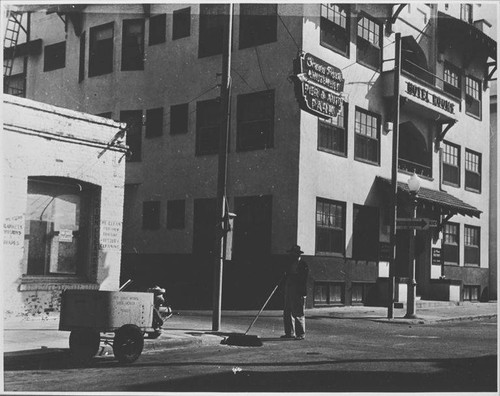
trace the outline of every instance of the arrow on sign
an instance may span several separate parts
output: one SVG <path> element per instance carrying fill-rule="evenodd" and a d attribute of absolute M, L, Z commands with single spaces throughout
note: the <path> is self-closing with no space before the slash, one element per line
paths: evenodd
<path fill-rule="evenodd" d="M 409 218 L 398 218 L 396 221 L 396 229 L 407 229 L 426 230 L 433 227 L 437 227 L 437 220 L 434 220 L 426 218 L 419 218 L 415 219 Z"/>

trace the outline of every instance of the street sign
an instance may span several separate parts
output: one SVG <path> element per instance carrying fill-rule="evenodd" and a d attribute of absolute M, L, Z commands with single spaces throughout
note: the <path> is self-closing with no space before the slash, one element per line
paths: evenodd
<path fill-rule="evenodd" d="M 408 218 L 397 218 L 396 221 L 396 229 L 405 230 L 413 229 L 416 230 L 426 230 L 433 227 L 437 227 L 437 220 L 434 220 L 426 218 L 414 218 L 416 219 Z"/>

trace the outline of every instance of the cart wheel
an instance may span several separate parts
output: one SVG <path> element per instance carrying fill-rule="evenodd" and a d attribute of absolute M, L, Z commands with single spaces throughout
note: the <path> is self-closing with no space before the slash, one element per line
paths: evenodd
<path fill-rule="evenodd" d="M 113 351 L 116 358 L 122 363 L 131 363 L 138 359 L 142 352 L 144 344 L 144 337 L 142 332 L 138 326 L 131 324 L 126 324 L 118 329 L 115 334 L 113 342 Z"/>
<path fill-rule="evenodd" d="M 69 344 L 72 357 L 76 360 L 82 362 L 87 362 L 94 357 L 97 353 L 99 348 L 100 340 L 100 333 L 96 331 L 83 329 L 84 330 L 75 330 L 71 331 L 69 339 Z"/>

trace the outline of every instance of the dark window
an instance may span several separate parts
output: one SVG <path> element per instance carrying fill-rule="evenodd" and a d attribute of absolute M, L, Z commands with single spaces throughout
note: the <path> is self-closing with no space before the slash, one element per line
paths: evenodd
<path fill-rule="evenodd" d="M 60 69 L 65 67 L 66 53 L 66 41 L 46 46 L 44 48 L 44 72 Z"/>
<path fill-rule="evenodd" d="M 378 164 L 380 163 L 379 154 L 380 148 L 380 144 L 379 140 L 380 136 L 380 116 L 362 109 L 356 107 L 355 118 L 355 159 L 367 162 Z"/>
<path fill-rule="evenodd" d="M 146 128 L 145 137 L 155 137 L 162 136 L 163 132 L 163 108 L 158 108 L 154 109 L 150 109 L 146 111 Z"/>
<path fill-rule="evenodd" d="M 197 255 L 206 256 L 211 255 L 214 249 L 216 224 L 217 224 L 216 217 L 216 199 L 195 199 L 194 202 L 193 238 L 193 252 Z"/>
<path fill-rule="evenodd" d="M 420 131 L 410 120 L 401 124 L 399 130 L 399 154 L 398 169 L 424 176 L 432 177 L 432 150 L 428 148 L 428 145 L 425 139 L 425 134 Z"/>
<path fill-rule="evenodd" d="M 367 303 L 366 298 L 368 294 L 369 288 L 374 286 L 368 283 L 362 283 L 354 282 L 352 283 L 351 284 L 351 301 L 353 304 L 360 303 Z"/>
<path fill-rule="evenodd" d="M 455 223 L 447 223 L 444 228 L 443 239 L 443 250 L 444 262 L 448 264 L 454 264 L 458 265 L 459 261 L 459 224 Z"/>
<path fill-rule="evenodd" d="M 225 13 L 227 14 L 227 4 L 200 4 L 199 40 L 199 51 L 198 55 L 200 58 L 219 54 L 222 54 L 223 46 Z"/>
<path fill-rule="evenodd" d="M 347 118 L 348 110 L 348 106 L 345 101 L 339 112 L 337 117 L 329 121 L 318 118 L 318 150 L 346 156 L 347 154 L 347 128 L 348 122 Z"/>
<path fill-rule="evenodd" d="M 481 82 L 478 80 L 470 76 L 466 76 L 465 80 L 466 84 L 465 100 L 466 106 L 466 113 L 475 116 L 479 118 L 481 117 Z"/>
<path fill-rule="evenodd" d="M 443 183 L 446 184 L 458 187 L 460 186 L 460 146 L 445 142 L 443 145 Z"/>
<path fill-rule="evenodd" d="M 274 124 L 274 90 L 270 90 L 248 94 L 239 95 L 237 99 L 237 124 L 237 151 L 243 151 L 272 148 L 273 144 Z"/>
<path fill-rule="evenodd" d="M 182 9 L 173 11 L 172 34 L 172 39 L 174 40 L 190 36 L 191 18 L 191 11 L 190 7 Z"/>
<path fill-rule="evenodd" d="M 52 275 L 59 276 L 64 275 L 85 277 L 91 254 L 98 247 L 92 246 L 91 227 L 95 222 L 99 223 L 99 215 L 97 201 L 101 191 L 81 182 L 77 183 L 73 180 L 60 178 L 36 177 L 28 177 L 27 200 L 24 234 L 24 258 L 23 262 L 27 263 L 26 274 L 31 275 Z"/>
<path fill-rule="evenodd" d="M 234 257 L 238 259 L 252 258 L 259 256 L 267 255 L 271 253 L 272 228 L 272 196 L 262 196 L 258 197 L 243 197 L 235 198 L 235 212 L 237 216 L 234 222 L 234 243 L 233 247 Z"/>
<path fill-rule="evenodd" d="M 314 301 L 313 299 L 314 306 L 319 306 L 340 304 L 344 304 L 344 284 L 339 282 L 315 282 L 314 285 Z"/>
<path fill-rule="evenodd" d="M 143 203 L 143 221 L 142 228 L 149 230 L 155 230 L 160 228 L 160 201 L 147 201 Z"/>
<path fill-rule="evenodd" d="M 188 110 L 189 106 L 187 102 L 183 104 L 173 105 L 170 108 L 170 134 L 183 134 L 188 132 Z"/>
<path fill-rule="evenodd" d="M 472 4 L 462 4 L 460 5 L 461 9 L 460 16 L 461 20 L 462 20 L 468 23 L 473 23 L 473 13 Z"/>
<path fill-rule="evenodd" d="M 241 49 L 277 41 L 277 4 L 240 4 L 240 41 L 239 45 Z"/>
<path fill-rule="evenodd" d="M 381 62 L 382 34 L 382 25 L 364 13 L 358 18 L 357 33 L 357 62 L 364 65 L 377 70 L 380 68 Z"/>
<path fill-rule="evenodd" d="M 149 24 L 149 46 L 154 45 L 166 42 L 166 14 L 161 14 L 159 15 L 154 15 L 149 18 L 150 23 Z"/>
<path fill-rule="evenodd" d="M 322 45 L 338 52 L 348 57 L 349 55 L 350 31 L 350 18 L 349 5 L 343 4 L 321 4 L 321 9 L 320 32 L 321 32 L 320 41 Z"/>
<path fill-rule="evenodd" d="M 316 252 L 321 253 L 331 253 L 344 254 L 345 250 L 345 203 L 318 198 L 317 197 L 316 212 Z"/>
<path fill-rule="evenodd" d="M 463 285 L 463 300 L 466 301 L 479 301 L 480 291 L 480 286 L 474 285 Z"/>
<path fill-rule="evenodd" d="M 220 102 L 217 98 L 210 100 L 197 102 L 196 127 L 196 155 L 214 154 L 218 153 L 219 147 L 220 122 Z"/>
<path fill-rule="evenodd" d="M 167 220 L 166 225 L 167 229 L 184 229 L 185 225 L 185 200 L 172 200 L 167 202 Z"/>
<path fill-rule="evenodd" d="M 481 154 L 475 152 L 471 150 L 465 149 L 465 189 L 477 192 L 481 192 Z"/>
<path fill-rule="evenodd" d="M 445 62 L 444 67 L 444 83 L 443 87 L 444 91 L 460 99 L 461 97 L 461 72 L 459 68 L 448 62 Z"/>
<path fill-rule="evenodd" d="M 464 264 L 473 265 L 479 266 L 480 262 L 480 228 L 472 226 L 464 225 Z"/>
<path fill-rule="evenodd" d="M 130 20 L 123 20 L 122 55 L 121 71 L 144 70 L 144 19 L 132 19 Z"/>
<path fill-rule="evenodd" d="M 129 151 L 131 152 L 130 156 L 128 157 L 128 161 L 132 162 L 136 162 L 141 161 L 142 135 L 142 110 L 133 110 L 129 111 L 120 111 L 120 121 L 127 123 L 126 143 L 129 147 Z"/>
<path fill-rule="evenodd" d="M 354 205 L 353 210 L 353 226 L 352 257 L 356 259 L 371 260 L 378 260 L 379 246 L 379 208 L 359 205 Z"/>
<path fill-rule="evenodd" d="M 80 38 L 80 44 L 79 65 L 79 82 L 83 81 L 85 77 L 85 60 L 86 40 L 86 33 L 82 31 Z"/>
<path fill-rule="evenodd" d="M 90 29 L 89 34 L 90 38 L 89 47 L 89 77 L 101 75 L 113 72 L 113 42 L 114 34 L 113 23 L 108 23 L 108 24 L 97 26 Z"/>
<path fill-rule="evenodd" d="M 18 74 L 13 74 L 9 76 L 4 76 L 4 93 L 9 94 L 16 96 L 25 97 L 26 89 L 26 73 L 16 73 Z"/>

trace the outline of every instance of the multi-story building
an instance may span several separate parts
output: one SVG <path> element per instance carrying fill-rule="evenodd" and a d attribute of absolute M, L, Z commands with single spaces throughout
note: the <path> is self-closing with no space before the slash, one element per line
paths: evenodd
<path fill-rule="evenodd" d="M 489 134 L 490 117 L 489 84 L 496 66 L 496 42 L 482 30 L 489 28 L 485 20 L 473 20 L 477 4 L 453 3 L 429 4 L 235 4 L 232 32 L 230 118 L 227 182 L 228 207 L 235 215 L 232 259 L 224 265 L 223 308 L 257 307 L 280 276 L 288 247 L 298 242 L 310 267 L 308 306 L 386 302 L 391 251 L 391 184 L 395 131 L 399 129 L 398 162 L 398 218 L 409 218 L 413 208 L 406 182 L 414 172 L 422 179 L 417 199 L 417 216 L 432 220 L 412 237 L 410 230 L 397 229 L 394 271 L 399 286 L 411 279 L 409 246 L 415 241 L 417 295 L 424 299 L 451 300 L 488 300 L 489 180 L 490 161 Z M 58 6 L 30 13 L 28 42 L 17 51 L 12 74 L 6 81 L 16 82 L 27 97 L 128 122 L 129 154 L 126 170 L 122 276 L 166 284 L 175 307 L 210 306 L 212 281 L 219 146 L 221 72 L 226 4 L 140 4 L 118 5 Z M 396 36 L 401 36 L 401 74 L 395 72 Z M 404 302 L 404 296 L 396 287 L 396 298 Z"/>

